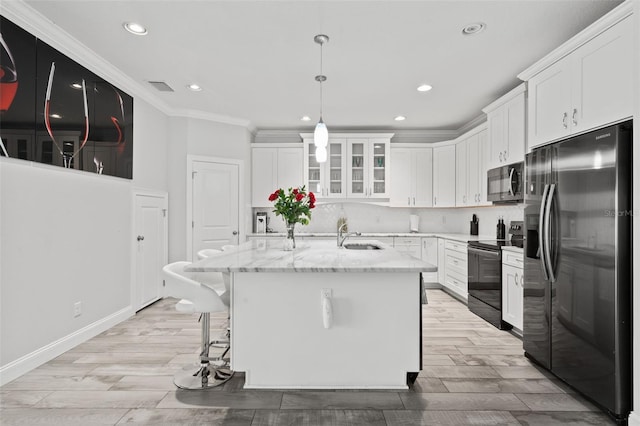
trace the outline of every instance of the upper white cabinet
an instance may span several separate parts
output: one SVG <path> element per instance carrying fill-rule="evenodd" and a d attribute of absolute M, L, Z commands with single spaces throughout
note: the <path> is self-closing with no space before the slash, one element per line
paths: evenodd
<path fill-rule="evenodd" d="M 312 139 L 304 139 L 304 156 L 305 184 L 309 190 L 313 191 L 317 198 L 344 198 L 346 195 L 346 166 L 347 162 L 346 149 L 346 138 L 330 138 L 327 148 L 327 161 L 323 163 L 318 163 L 315 156 L 315 146 Z"/>
<path fill-rule="evenodd" d="M 433 200 L 433 175 L 432 171 L 433 157 L 433 149 L 429 147 L 409 147 L 399 144 L 391 146 L 391 173 L 390 182 L 391 186 L 390 197 L 390 205 L 396 207 L 431 207 Z"/>
<path fill-rule="evenodd" d="M 433 207 L 454 207 L 456 199 L 456 145 L 451 145 L 441 146 L 433 148 Z"/>
<path fill-rule="evenodd" d="M 487 114 L 488 132 L 488 169 L 517 162 L 524 161 L 526 132 L 525 95 L 525 84 L 523 83 L 482 110 Z"/>
<path fill-rule="evenodd" d="M 529 149 L 575 134 L 580 133 L 633 116 L 633 47 L 633 33 L 630 2 L 625 2 L 517 77 L 528 82 L 528 141 Z"/>
<path fill-rule="evenodd" d="M 391 136 L 387 137 L 380 135 L 377 137 L 357 137 L 354 135 L 347 138 L 347 197 L 352 198 L 389 198 L 389 166 L 390 140 Z"/>
<path fill-rule="evenodd" d="M 269 195 L 279 188 L 297 187 L 303 184 L 303 150 L 302 146 L 292 146 L 286 144 L 257 146 L 254 144 L 252 147 L 252 207 L 269 207 L 273 205 L 268 199 Z"/>
<path fill-rule="evenodd" d="M 456 207 L 487 205 L 491 203 L 486 202 L 487 169 L 487 132 L 485 125 L 481 125 L 460 137 L 456 145 Z"/>

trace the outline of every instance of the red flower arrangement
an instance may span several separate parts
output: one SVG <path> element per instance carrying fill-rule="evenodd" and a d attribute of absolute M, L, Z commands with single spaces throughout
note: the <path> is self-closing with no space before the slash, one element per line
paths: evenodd
<path fill-rule="evenodd" d="M 314 193 L 310 191 L 306 192 L 304 184 L 302 187 L 292 188 L 288 188 L 287 193 L 282 189 L 277 190 L 268 197 L 269 201 L 275 201 L 273 212 L 278 216 L 282 216 L 286 223 L 290 224 L 295 223 L 300 223 L 304 225 L 308 224 L 311 217 L 311 209 L 315 208 L 315 203 L 316 199 Z"/>

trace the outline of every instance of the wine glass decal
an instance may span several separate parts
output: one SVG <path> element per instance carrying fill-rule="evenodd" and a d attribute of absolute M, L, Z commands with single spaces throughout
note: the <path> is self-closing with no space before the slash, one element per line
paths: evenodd
<path fill-rule="evenodd" d="M 9 109 L 15 97 L 18 86 L 18 76 L 14 58 L 1 33 L 0 34 L 0 43 L 2 50 L 2 57 L 0 61 L 0 112 L 4 112 Z"/>
<path fill-rule="evenodd" d="M 83 100 L 84 112 L 84 117 L 85 131 L 84 136 L 77 149 L 70 154 L 63 151 L 63 149 L 56 140 L 51 127 L 50 116 L 50 103 L 52 86 L 55 72 L 55 62 L 52 62 L 47 87 L 45 102 L 44 115 L 45 125 L 48 133 L 51 138 L 53 143 L 58 150 L 63 159 L 64 168 L 70 168 L 73 158 L 80 152 L 87 142 L 89 131 L 89 125 L 87 99 L 85 80 L 82 79 Z"/>
<path fill-rule="evenodd" d="M 104 167 L 103 162 L 98 160 L 95 156 L 93 160 L 96 167 L 96 173 L 98 174 L 102 174 Z"/>

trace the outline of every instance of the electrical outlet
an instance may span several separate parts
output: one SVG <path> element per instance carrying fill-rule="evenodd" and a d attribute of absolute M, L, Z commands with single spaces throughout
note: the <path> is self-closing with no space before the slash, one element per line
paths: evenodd
<path fill-rule="evenodd" d="M 332 296 L 332 289 L 330 288 L 323 288 L 321 291 L 321 297 L 326 298 L 331 298 Z"/>
<path fill-rule="evenodd" d="M 73 317 L 79 317 L 82 313 L 82 309 L 81 302 L 79 301 L 73 304 Z"/>

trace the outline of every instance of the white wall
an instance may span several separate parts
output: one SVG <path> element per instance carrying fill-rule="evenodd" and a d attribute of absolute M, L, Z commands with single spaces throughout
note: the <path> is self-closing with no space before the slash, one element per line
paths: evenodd
<path fill-rule="evenodd" d="M 143 101 L 134 98 L 134 136 L 133 181 L 12 159 L 0 158 L 0 383 L 5 383 L 131 315 L 131 288 L 132 188 L 141 187 L 163 191 L 167 191 L 167 117 Z M 79 300 L 82 304 L 82 316 L 73 318 L 73 304 Z"/>
<path fill-rule="evenodd" d="M 218 123 L 199 119 L 178 117 L 171 119 L 168 171 L 170 196 L 169 201 L 169 261 L 186 260 L 187 244 L 186 192 L 187 184 L 187 155 L 204 156 L 243 160 L 245 173 L 245 187 L 240 189 L 246 194 L 245 201 L 250 204 L 250 164 L 250 151 L 251 134 L 245 127 L 234 125 Z M 250 229 L 250 223 L 251 209 L 248 203 L 244 208 L 246 220 L 245 229 Z M 240 235 L 240 240 L 244 241 L 244 236 Z"/>

